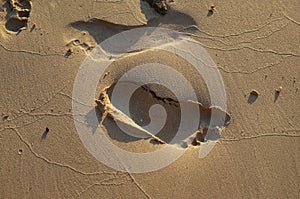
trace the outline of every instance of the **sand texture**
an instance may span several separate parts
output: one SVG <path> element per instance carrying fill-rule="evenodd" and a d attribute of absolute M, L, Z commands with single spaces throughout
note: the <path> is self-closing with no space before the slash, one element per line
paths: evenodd
<path fill-rule="evenodd" d="M 167 0 L 168 10 L 165 15 L 159 14 L 148 2 L 141 0 L 50 0 L 3 0 L 0 4 L 0 180 L 0 198 L 300 198 L 300 13 L 300 0 L 274 1 L 270 0 L 208 1 Z M 179 56 L 163 50 L 151 49 L 132 52 L 116 59 L 99 79 L 96 92 L 91 103 L 82 105 L 96 111 L 99 128 L 104 129 L 106 137 L 115 145 L 125 150 L 137 153 L 143 153 L 159 150 L 166 145 L 184 149 L 184 154 L 170 165 L 156 171 L 144 173 L 134 173 L 115 170 L 98 161 L 85 147 L 75 125 L 76 121 L 85 124 L 90 116 L 74 115 L 74 103 L 80 104 L 80 100 L 73 98 L 73 85 L 82 63 L 103 41 L 120 32 L 144 27 L 158 27 L 176 30 L 200 43 L 210 56 L 222 76 L 226 93 L 226 110 L 214 106 L 204 80 L 188 62 Z M 198 106 L 202 117 L 198 124 L 183 141 L 170 143 L 180 122 L 180 108 L 173 92 L 158 85 L 144 85 L 135 91 L 129 104 L 132 115 L 125 114 L 120 104 L 112 104 L 110 99 L 114 86 L 119 78 L 134 67 L 148 62 L 166 64 L 187 78 L 195 91 L 198 102 L 193 101 L 186 97 L 186 106 Z M 205 145 L 208 124 L 213 111 L 223 116 L 222 124 L 214 123 L 213 127 L 221 138 L 209 137 L 216 144 L 206 157 L 199 159 L 199 149 Z M 118 121 L 130 129 L 137 138 L 124 134 L 118 126 Z M 161 128 L 149 125 L 150 119 L 161 125 L 162 118 L 167 118 L 166 124 Z M 158 112 L 150 107 L 154 104 L 165 107 L 165 112 Z M 174 89 L 185 92 L 182 82 L 174 83 Z M 152 131 L 160 132 L 153 135 Z"/>

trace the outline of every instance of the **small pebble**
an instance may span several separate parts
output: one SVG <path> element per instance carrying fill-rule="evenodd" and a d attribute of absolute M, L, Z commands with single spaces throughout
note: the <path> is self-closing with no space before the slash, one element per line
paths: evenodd
<path fill-rule="evenodd" d="M 19 155 L 21 155 L 23 151 L 22 149 L 19 149 L 18 152 Z"/>
<path fill-rule="evenodd" d="M 209 12 L 213 13 L 215 9 L 215 6 L 213 5 L 211 5 L 209 11 Z"/>
<path fill-rule="evenodd" d="M 211 5 L 209 10 L 208 11 L 207 17 L 208 16 L 212 16 L 214 12 L 215 8 L 215 6 L 213 5 Z"/>
<path fill-rule="evenodd" d="M 276 90 L 277 93 L 280 93 L 282 90 L 282 86 L 279 86 Z"/>
<path fill-rule="evenodd" d="M 69 48 L 66 53 L 65 56 L 67 58 L 73 53 L 73 49 L 71 48 Z"/>

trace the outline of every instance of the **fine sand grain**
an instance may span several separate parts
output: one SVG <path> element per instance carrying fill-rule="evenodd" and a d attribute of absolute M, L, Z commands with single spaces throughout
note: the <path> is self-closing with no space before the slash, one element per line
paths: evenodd
<path fill-rule="evenodd" d="M 79 0 L 73 1 L 47 0 L 2 0 L 0 7 L 0 136 L 0 198 L 300 198 L 300 192 L 300 46 L 300 0 L 279 1 L 265 0 L 216 1 L 184 0 L 166 1 L 168 5 L 167 15 L 160 15 L 147 1 L 133 0 Z M 104 165 L 88 152 L 82 143 L 74 124 L 73 118 L 72 101 L 77 101 L 72 96 L 73 84 L 81 64 L 98 44 L 118 33 L 142 27 L 163 27 L 179 31 L 200 43 L 207 51 L 215 63 L 223 79 L 227 98 L 227 110 L 219 110 L 226 115 L 226 125 L 222 126 L 221 137 L 211 152 L 203 159 L 198 158 L 199 149 L 203 144 L 209 118 L 212 103 L 202 78 L 186 61 L 168 52 L 152 50 L 136 52 L 118 59 L 108 68 L 100 79 L 97 92 L 93 98 L 100 100 L 104 90 L 108 97 L 114 84 L 122 74 L 137 65 L 147 62 L 157 62 L 171 66 L 188 78 L 195 90 L 202 108 L 203 117 L 202 125 L 187 145 L 180 143 L 179 146 L 186 148 L 186 152 L 178 159 L 167 167 L 152 172 L 139 174 L 117 171 Z M 115 123 L 117 109 L 113 109 L 109 101 L 88 105 L 92 109 L 98 109 L 99 128 L 105 128 L 108 138 L 119 147 L 132 152 L 146 152 L 158 150 L 172 139 L 172 133 L 180 121 L 180 113 L 173 94 L 157 85 L 147 85 L 138 89 L 134 94 L 130 106 L 134 112 L 132 120 L 128 120 L 127 116 L 118 120 L 143 132 L 146 138 L 138 139 L 122 133 Z M 162 132 L 152 135 L 150 131 L 141 128 L 149 123 L 148 112 L 140 109 L 149 110 L 150 104 L 159 104 L 167 107 L 168 121 Z M 105 108 L 110 115 L 100 124 Z M 173 87 L 181 87 L 179 82 Z"/>

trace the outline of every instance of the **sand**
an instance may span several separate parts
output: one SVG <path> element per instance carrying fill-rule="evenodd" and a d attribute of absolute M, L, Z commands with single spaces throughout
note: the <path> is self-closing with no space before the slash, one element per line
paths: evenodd
<path fill-rule="evenodd" d="M 300 198 L 300 108 L 299 104 L 300 96 L 300 50 L 299 46 L 300 14 L 300 4 L 298 0 L 278 1 L 198 1 L 187 1 L 177 0 L 169 3 L 168 13 L 163 16 L 159 14 L 146 2 L 137 0 L 51 1 L 4 0 L 0 8 L 0 64 L 1 70 L 0 95 L 0 158 L 0 198 Z M 216 65 L 223 79 L 226 92 L 227 106 L 226 112 L 230 117 L 230 124 L 223 127 L 220 138 L 210 153 L 202 159 L 198 158 L 199 150 L 205 143 L 195 146 L 189 145 L 182 156 L 171 164 L 158 170 L 145 173 L 134 173 L 117 171 L 101 163 L 85 148 L 75 126 L 72 102 L 76 101 L 72 95 L 74 82 L 81 64 L 97 45 L 113 35 L 126 30 L 150 26 L 167 28 L 180 31 L 200 43 L 206 50 Z M 200 103 L 207 108 L 212 105 L 202 80 L 190 65 L 180 58 L 165 52 L 150 51 L 131 54 L 114 62 L 99 82 L 98 91 L 93 98 L 98 98 L 102 89 L 113 84 L 123 73 L 134 66 L 148 62 L 160 62 L 171 66 L 186 76 L 194 87 Z M 166 109 L 171 115 L 164 130 L 170 132 L 178 127 L 178 109 L 174 108 L 174 95 L 158 86 L 151 86 L 134 93 L 135 97 L 143 97 L 143 103 L 133 99 L 130 105 L 134 110 L 149 109 L 149 104 L 156 103 L 170 107 Z M 146 152 L 158 150 L 165 144 L 157 144 L 148 138 L 142 139 L 133 138 L 121 132 L 114 123 L 113 117 L 107 117 L 103 123 L 108 130 L 107 137 L 118 147 L 134 152 Z M 145 112 L 137 112 L 134 117 L 146 119 L 136 123 L 142 127 L 148 122 Z M 215 8 L 211 16 L 209 10 L 213 3 Z M 160 134 L 164 139 L 169 140 L 168 135 Z M 96 103 L 87 105 L 96 109 Z M 181 82 L 174 86 L 181 89 Z M 256 91 L 257 95 L 252 96 L 251 91 Z M 99 111 L 98 120 L 103 114 Z"/>

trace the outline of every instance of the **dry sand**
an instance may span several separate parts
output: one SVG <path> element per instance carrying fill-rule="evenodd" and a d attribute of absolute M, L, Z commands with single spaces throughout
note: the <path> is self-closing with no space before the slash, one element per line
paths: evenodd
<path fill-rule="evenodd" d="M 0 198 L 7 198 L 300 198 L 300 93 L 299 89 L 300 85 L 300 4 L 299 0 L 277 1 L 231 1 L 195 1 L 177 0 L 169 3 L 171 8 L 165 16 L 158 15 L 146 2 L 137 0 L 51 1 L 4 0 L 0 8 L 0 65 L 1 71 L 0 96 L 0 154 Z M 145 26 L 155 26 L 183 30 L 200 43 L 208 52 L 216 64 L 223 78 L 227 96 L 227 111 L 231 116 L 231 123 L 223 130 L 221 138 L 209 155 L 202 159 L 198 159 L 198 149 L 191 147 L 176 161 L 167 167 L 153 172 L 137 174 L 116 171 L 102 164 L 93 157 L 82 144 L 74 125 L 72 113 L 72 97 L 73 83 L 81 63 L 95 46 L 111 36 L 122 31 Z M 129 58 L 126 62 L 118 61 L 111 68 L 107 77 L 98 88 L 104 88 L 129 67 L 144 61 L 158 59 L 171 65 L 181 62 L 169 56 L 160 56 L 146 52 Z M 118 133 L 117 129 L 111 128 L 110 140 L 117 145 L 133 151 L 155 150 L 160 147 L 148 141 L 132 139 L 126 142 L 127 137 Z M 197 84 L 198 78 L 192 75 L 193 71 L 188 67 L 183 71 L 191 77 L 191 82 Z M 209 106 L 210 102 L 205 95 L 199 94 L 199 98 L 202 104 Z M 207 16 L 212 3 L 216 6 L 212 16 Z M 112 119 L 106 119 L 106 124 L 112 128 Z M 159 96 L 168 97 L 169 93 L 162 92 Z M 254 90 L 258 92 L 258 96 L 249 95 Z M 172 109 L 173 116 L 176 120 L 176 111 Z M 275 92 L 281 85 L 280 94 Z M 13 9 L 10 3 L 16 3 Z"/>

